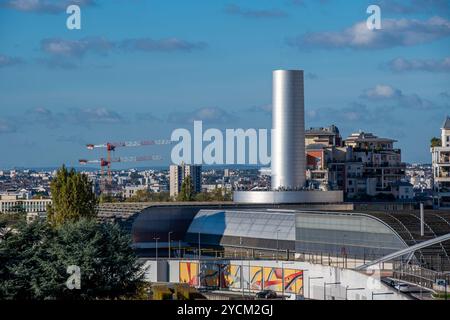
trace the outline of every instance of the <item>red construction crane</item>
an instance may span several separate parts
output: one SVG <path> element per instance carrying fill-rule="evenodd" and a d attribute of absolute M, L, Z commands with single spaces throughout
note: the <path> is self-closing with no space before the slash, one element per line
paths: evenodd
<path fill-rule="evenodd" d="M 97 160 L 89 160 L 81 159 L 80 158 L 79 163 L 83 165 L 90 164 L 98 164 L 102 167 L 110 166 L 111 163 L 122 162 L 132 162 L 145 161 L 149 161 L 162 160 L 162 157 L 159 155 L 151 155 L 149 156 L 137 156 L 123 157 L 119 157 L 113 158 L 109 161 L 102 158 Z"/>
<path fill-rule="evenodd" d="M 111 163 L 126 162 L 152 161 L 162 160 L 162 157 L 159 155 L 150 155 L 148 156 L 136 156 L 122 157 L 110 158 L 109 160 L 105 160 L 104 158 L 93 160 L 80 159 L 79 162 L 81 165 L 94 164 L 99 164 L 101 168 L 101 176 L 103 180 L 104 172 L 104 168 L 107 167 L 108 177 L 108 183 L 111 183 Z"/>
<path fill-rule="evenodd" d="M 157 145 L 165 145 L 170 144 L 173 142 L 170 140 L 146 140 L 144 141 L 137 141 L 119 142 L 115 142 L 109 143 L 111 142 L 100 144 L 88 144 L 86 145 L 88 149 L 92 150 L 95 148 L 106 148 L 110 151 L 114 151 L 116 147 L 136 147 L 140 146 Z"/>
<path fill-rule="evenodd" d="M 90 150 L 97 148 L 107 148 L 107 157 L 106 161 L 110 163 L 116 161 L 112 161 L 111 152 L 114 152 L 117 147 L 137 147 L 142 146 L 159 145 L 163 145 L 172 144 L 172 140 L 165 140 L 162 139 L 158 140 L 150 140 L 138 141 L 116 142 L 111 142 L 100 144 L 87 144 L 86 147 Z M 110 171 L 110 166 L 106 165 L 108 168 L 108 176 L 112 175 Z M 102 169 L 103 171 L 103 166 Z"/>

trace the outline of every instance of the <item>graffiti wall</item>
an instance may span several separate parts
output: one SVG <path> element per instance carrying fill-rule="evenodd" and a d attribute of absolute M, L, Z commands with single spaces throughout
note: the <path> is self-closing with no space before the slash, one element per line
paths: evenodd
<path fill-rule="evenodd" d="M 263 268 L 263 273 L 264 279 L 263 288 L 267 290 L 272 290 L 277 292 L 281 292 L 282 290 L 283 278 L 283 273 L 281 268 L 274 268 L 267 267 Z"/>
<path fill-rule="evenodd" d="M 180 282 L 189 284 L 193 286 L 197 286 L 199 280 L 202 287 L 225 289 L 242 289 L 242 285 L 246 290 L 259 291 L 264 289 L 271 290 L 281 293 L 282 292 L 303 295 L 303 270 L 288 268 L 279 268 L 263 266 L 244 266 L 232 264 L 223 264 L 208 262 L 199 264 L 195 262 L 179 262 L 179 274 Z"/>
<path fill-rule="evenodd" d="M 190 262 L 180 262 L 179 265 L 179 282 L 182 283 L 186 283 L 190 285 L 191 286 L 198 286 L 198 263 Z"/>
<path fill-rule="evenodd" d="M 251 267 L 250 268 L 250 289 L 253 290 L 262 290 L 263 286 L 263 267 L 255 266 Z"/>
<path fill-rule="evenodd" d="M 241 266 L 235 265 L 223 265 L 222 270 L 223 281 L 222 284 L 221 288 L 232 288 L 237 289 L 241 288 Z"/>
<path fill-rule="evenodd" d="M 288 293 L 294 293 L 298 295 L 303 295 L 303 272 L 302 270 L 290 269 L 284 269 L 284 278 L 285 292 Z"/>
<path fill-rule="evenodd" d="M 220 270 L 221 265 L 217 264 L 209 263 L 202 263 L 200 267 L 200 274 L 199 274 L 201 286 L 204 287 L 216 288 L 219 287 Z"/>

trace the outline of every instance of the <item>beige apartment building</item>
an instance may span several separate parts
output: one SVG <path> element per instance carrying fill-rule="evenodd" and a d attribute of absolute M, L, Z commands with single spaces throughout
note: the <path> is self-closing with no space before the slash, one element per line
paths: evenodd
<path fill-rule="evenodd" d="M 42 213 L 46 212 L 48 207 L 52 203 L 51 199 L 27 199 L 21 198 L 16 194 L 4 194 L 0 196 L 0 213 L 11 213 L 18 212 L 23 210 L 27 213 Z"/>
<path fill-rule="evenodd" d="M 433 182 L 433 203 L 436 208 L 450 208 L 450 117 L 447 117 L 442 126 L 441 131 L 441 146 L 431 147 L 432 158 Z"/>
<path fill-rule="evenodd" d="M 412 198 L 401 196 L 395 186 L 400 181 L 405 178 L 405 165 L 401 160 L 401 150 L 394 148 L 395 139 L 381 138 L 371 133 L 361 132 L 353 133 L 346 140 L 342 139 L 336 126 L 331 126 L 327 128 L 312 128 L 305 133 L 305 139 L 307 162 L 307 179 L 313 187 L 323 189 L 337 189 L 344 190 L 345 196 L 350 199 L 359 197 L 384 195 L 406 200 Z M 412 195 L 412 185 L 402 184 L 402 189 L 409 188 L 408 192 Z"/>

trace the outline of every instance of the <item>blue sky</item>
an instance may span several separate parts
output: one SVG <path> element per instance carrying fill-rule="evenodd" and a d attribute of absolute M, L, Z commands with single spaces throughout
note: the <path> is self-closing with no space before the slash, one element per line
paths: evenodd
<path fill-rule="evenodd" d="M 168 138 L 174 128 L 192 128 L 192 119 L 203 120 L 206 127 L 231 128 L 271 128 L 271 73 L 274 68 L 305 69 L 306 127 L 336 124 L 344 136 L 358 130 L 370 131 L 380 136 L 395 138 L 403 151 L 403 160 L 409 162 L 430 162 L 429 139 L 440 134 L 439 129 L 450 109 L 450 9 L 448 0 L 354 0 L 249 0 L 245 1 L 199 0 L 71 0 L 0 0 L 0 167 L 76 165 L 79 158 L 100 158 L 102 151 L 88 151 L 83 145 L 90 143 Z M 158 165 L 168 164 L 170 146 L 121 149 L 116 155 L 162 154 L 166 160 L 152 163 Z M 382 29 L 371 32 L 364 28 L 367 17 L 366 8 L 371 4 L 381 5 Z M 73 2 L 81 6 L 82 30 L 67 30 L 65 8 Z"/>

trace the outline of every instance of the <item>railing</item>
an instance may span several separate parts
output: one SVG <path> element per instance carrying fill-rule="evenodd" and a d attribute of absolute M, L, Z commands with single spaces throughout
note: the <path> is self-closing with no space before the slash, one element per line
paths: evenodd
<path fill-rule="evenodd" d="M 435 289 L 436 285 L 436 281 L 439 279 L 445 279 L 447 283 L 450 283 L 450 274 L 448 273 L 439 272 L 423 268 L 417 265 L 411 264 L 405 265 L 407 264 L 396 262 L 393 266 L 393 278 L 394 278 L 414 283 L 427 288 L 431 289 Z"/>

